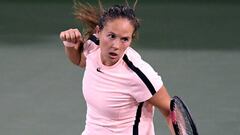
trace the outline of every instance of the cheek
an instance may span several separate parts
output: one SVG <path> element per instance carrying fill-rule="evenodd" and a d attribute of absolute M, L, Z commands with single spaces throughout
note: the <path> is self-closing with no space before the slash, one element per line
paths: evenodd
<path fill-rule="evenodd" d="M 99 46 L 103 52 L 107 52 L 111 46 L 111 42 L 107 39 L 105 38 L 101 38 L 100 41 L 100 45 Z"/>
<path fill-rule="evenodd" d="M 123 52 L 131 45 L 129 44 L 122 44 L 121 49 L 120 48 L 121 52 Z"/>
<path fill-rule="evenodd" d="M 129 47 L 130 45 L 131 47 L 131 42 L 130 42 L 123 44 L 123 45 L 125 49 Z"/>
<path fill-rule="evenodd" d="M 111 44 L 110 40 L 106 37 L 102 37 L 100 40 L 100 44 L 104 46 L 109 46 L 107 45 Z"/>

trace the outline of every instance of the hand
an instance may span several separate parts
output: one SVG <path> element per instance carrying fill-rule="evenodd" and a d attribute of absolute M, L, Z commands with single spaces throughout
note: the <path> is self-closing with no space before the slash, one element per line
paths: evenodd
<path fill-rule="evenodd" d="M 62 31 L 60 34 L 60 38 L 63 42 L 65 46 L 70 46 L 68 45 L 72 46 L 76 46 L 79 45 L 80 41 L 81 43 L 82 37 L 82 36 L 79 30 L 77 29 L 69 29 L 65 31 Z"/>

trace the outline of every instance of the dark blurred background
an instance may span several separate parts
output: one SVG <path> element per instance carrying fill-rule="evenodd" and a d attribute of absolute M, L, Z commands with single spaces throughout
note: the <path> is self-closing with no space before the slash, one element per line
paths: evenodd
<path fill-rule="evenodd" d="M 187 104 L 188 104 L 201 135 L 236 135 L 240 133 L 240 102 L 239 98 L 240 92 L 240 77 L 239 73 L 240 65 L 240 45 L 240 2 L 235 0 L 139 0 L 136 13 L 141 20 L 141 27 L 139 31 L 139 37 L 132 45 L 150 65 L 161 75 L 164 82 L 169 91 L 170 95 L 177 95 L 182 97 Z M 86 108 L 81 89 L 81 83 L 84 70 L 72 65 L 65 55 L 62 43 L 59 39 L 59 33 L 64 30 L 71 28 L 77 28 L 82 29 L 80 23 L 74 19 L 73 12 L 73 0 L 0 0 L 0 135 L 79 135 L 84 128 Z M 165 121 L 160 113 L 156 112 L 155 120 L 155 125 L 156 135 L 165 135 L 169 134 Z M 101 0 L 106 7 L 113 4 L 124 3 L 125 0 Z M 87 1 L 92 4 L 96 4 L 96 0 Z M 129 0 L 131 5 L 135 2 Z"/>
<path fill-rule="evenodd" d="M 145 47 L 167 49 L 239 49 L 240 38 L 238 38 L 240 31 L 240 14 L 239 1 L 235 0 L 183 0 L 179 1 L 175 0 L 152 0 L 150 1 L 139 1 L 137 8 L 137 14 L 141 20 L 141 26 L 139 40 L 138 38 L 136 47 Z M 28 0 L 22 1 L 14 0 L 10 1 L 6 0 L 1 0 L 0 7 L 1 10 L 0 15 L 1 19 L 0 26 L 0 41 L 14 44 L 29 43 L 43 40 L 48 37 L 56 35 L 63 30 L 76 27 L 81 28 L 78 21 L 74 19 L 73 13 L 73 2 L 70 0 L 38 0 L 32 1 Z M 120 1 L 120 0 L 113 2 L 109 0 L 102 0 L 106 7 L 107 7 L 113 3 L 124 3 L 124 0 Z M 94 1 L 88 1 L 93 4 L 97 2 Z M 133 4 L 133 1 L 128 3 Z"/>

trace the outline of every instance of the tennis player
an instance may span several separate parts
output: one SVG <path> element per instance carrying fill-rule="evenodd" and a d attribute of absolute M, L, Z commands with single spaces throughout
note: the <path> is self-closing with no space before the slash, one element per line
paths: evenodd
<path fill-rule="evenodd" d="M 87 105 L 86 124 L 82 135 L 154 135 L 153 114 L 155 105 L 165 117 L 171 132 L 172 132 L 170 113 L 170 97 L 165 87 L 159 74 L 147 63 L 141 59 L 141 56 L 130 46 L 133 40 L 139 27 L 139 21 L 135 14 L 134 8 L 132 8 L 127 5 L 116 5 L 111 7 L 106 10 L 100 10 L 93 6 L 81 3 L 75 3 L 76 17 L 87 26 L 88 30 L 86 34 L 82 35 L 78 29 L 70 29 L 60 33 L 60 38 L 63 42 L 66 54 L 73 64 L 80 66 L 81 68 L 85 68 L 83 79 L 83 94 Z"/>

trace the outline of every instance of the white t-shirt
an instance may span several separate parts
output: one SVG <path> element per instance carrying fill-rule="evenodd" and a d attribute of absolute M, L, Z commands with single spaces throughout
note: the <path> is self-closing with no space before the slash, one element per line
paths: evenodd
<path fill-rule="evenodd" d="M 138 53 L 130 47 L 126 49 L 125 53 L 119 61 L 112 66 L 106 66 L 102 64 L 100 56 L 101 49 L 92 41 L 88 40 L 84 45 L 84 54 L 86 57 L 86 67 L 83 79 L 83 93 L 87 106 L 87 110 L 85 130 L 83 131 L 82 135 L 154 135 L 153 116 L 154 109 L 152 105 L 149 104 L 145 101 L 152 97 L 163 85 L 161 78 L 153 69 L 150 65 L 143 61 Z"/>

